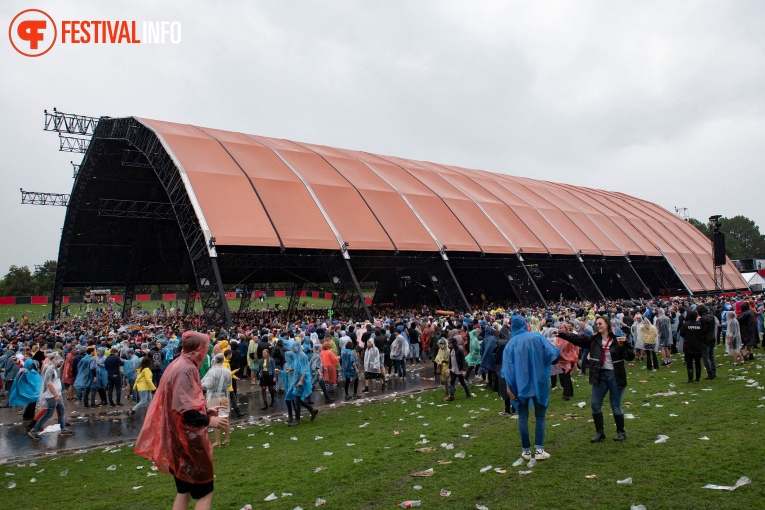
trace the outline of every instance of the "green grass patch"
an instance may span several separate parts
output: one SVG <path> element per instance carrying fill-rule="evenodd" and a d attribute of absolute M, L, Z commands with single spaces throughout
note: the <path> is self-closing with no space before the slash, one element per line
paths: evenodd
<path fill-rule="evenodd" d="M 315 422 L 288 429 L 283 423 L 234 429 L 231 445 L 215 450 L 216 490 L 213 507 L 237 510 L 249 502 L 256 508 L 288 509 L 313 507 L 317 497 L 327 500 L 326 509 L 384 509 L 408 499 L 422 499 L 422 508 L 474 508 L 480 503 L 492 510 L 514 508 L 617 509 L 640 503 L 650 509 L 756 509 L 765 496 L 764 447 L 757 437 L 765 421 L 764 391 L 745 386 L 750 379 L 765 383 L 757 362 L 749 362 L 744 370 L 728 367 L 729 358 L 719 356 L 725 366 L 719 368 L 717 381 L 685 384 L 685 369 L 678 360 L 673 367 L 649 373 L 641 367 L 630 367 L 624 409 L 635 418 L 626 420 L 627 442 L 613 442 L 614 426 L 609 410 L 605 412 L 607 441 L 595 445 L 588 442 L 594 431 L 590 420 L 589 387 L 584 377 L 576 378 L 575 399 L 564 403 L 559 390 L 552 393 L 547 419 L 546 448 L 553 458 L 539 463 L 527 476 L 517 473 L 530 468 L 510 466 L 521 454 L 516 420 L 499 416 L 503 404 L 490 391 L 475 386 L 475 398 L 466 400 L 458 387 L 456 401 L 444 406 L 441 389 L 322 411 Z M 6 464 L 3 484 L 15 481 L 15 489 L 0 488 L 7 506 L 30 508 L 126 509 L 169 508 L 175 492 L 170 476 L 147 476 L 151 464 L 125 447 L 115 453 L 96 452 L 35 461 L 37 466 Z M 733 485 L 740 476 L 749 476 L 753 482 L 732 492 L 703 489 L 704 484 Z M 507 469 L 507 474 L 480 473 L 482 466 Z M 410 474 L 430 468 L 436 470 L 432 477 L 416 478 Z M 615 481 L 632 476 L 633 485 L 617 485 Z M 654 443 L 660 433 L 670 437 L 664 445 Z M 272 491 L 280 498 L 272 503 L 262 502 Z M 434 452 L 415 453 L 416 447 L 436 447 Z M 647 396 L 666 391 L 679 392 L 673 396 Z M 451 497 L 440 497 L 440 489 L 451 490 Z M 32 495 L 55 494 L 53 501 Z M 464 459 L 454 457 L 460 451 L 467 452 Z M 588 403 L 582 410 L 575 405 L 580 402 Z M 440 446 L 453 443 L 454 450 Z"/>
<path fill-rule="evenodd" d="M 19 321 L 24 313 L 30 317 L 30 322 L 34 323 L 44 319 L 51 310 L 51 305 L 14 304 L 16 305 L 0 305 L 0 321 L 4 322 L 12 316 Z M 286 308 L 289 304 L 289 297 L 281 298 L 269 297 L 262 303 L 254 299 L 250 305 L 250 310 L 259 310 L 265 307 L 274 307 L 278 304 L 282 308 Z M 312 305 L 316 308 L 326 308 L 332 306 L 332 301 L 319 298 L 305 297 L 300 299 L 299 310 L 304 310 L 303 303 L 308 311 Z M 141 305 L 143 309 L 152 312 L 163 302 L 168 310 L 176 305 L 176 301 L 144 301 L 135 303 Z M 69 304 L 72 316 L 68 317 L 62 316 L 65 320 L 70 319 L 77 315 L 83 315 L 86 304 L 82 304 L 82 311 L 79 304 Z M 228 300 L 228 304 L 231 311 L 238 311 L 241 299 Z M 195 311 L 198 313 L 202 311 L 201 303 L 198 299 L 195 304 Z M 121 303 L 115 303 L 115 309 L 121 309 Z M 182 299 L 179 305 L 183 308 L 184 303 Z M 102 305 L 92 304 L 92 308 Z"/>

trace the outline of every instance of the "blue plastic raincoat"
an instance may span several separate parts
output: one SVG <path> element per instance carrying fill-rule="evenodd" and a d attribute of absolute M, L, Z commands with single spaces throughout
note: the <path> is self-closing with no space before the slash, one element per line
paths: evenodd
<path fill-rule="evenodd" d="M 79 390 L 81 390 L 89 387 L 92 381 L 92 377 L 90 371 L 90 364 L 95 358 L 90 354 L 88 354 L 82 358 L 78 365 L 78 373 L 74 383 L 74 387 Z"/>
<path fill-rule="evenodd" d="M 301 399 L 307 399 L 312 394 L 312 381 L 309 361 L 299 342 L 294 342 L 291 353 L 292 352 L 294 356 L 292 376 L 289 382 L 289 387 L 286 389 L 285 394 L 290 394 Z M 305 376 L 303 380 L 302 385 L 298 387 L 297 384 L 303 375 Z"/>
<path fill-rule="evenodd" d="M 535 397 L 542 406 L 548 407 L 549 401 L 551 363 L 559 357 L 560 351 L 542 335 L 538 333 L 526 331 L 526 321 L 523 317 L 516 315 L 512 319 L 511 326 L 512 338 L 504 349 L 501 375 L 512 392 L 524 405 L 531 397 Z M 513 401 L 513 405 L 517 408 L 518 402 Z"/>
<path fill-rule="evenodd" d="M 25 405 L 37 402 L 42 384 L 42 378 L 37 369 L 37 363 L 32 359 L 28 359 L 16 376 L 9 394 L 8 406 L 13 407 Z"/>

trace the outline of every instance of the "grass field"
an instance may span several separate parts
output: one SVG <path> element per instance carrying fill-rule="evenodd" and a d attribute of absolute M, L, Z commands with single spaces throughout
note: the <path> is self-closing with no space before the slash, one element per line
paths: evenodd
<path fill-rule="evenodd" d="M 25 312 L 29 317 L 31 322 L 39 322 L 46 314 L 50 313 L 51 308 L 51 304 L 41 305 L 18 305 L 0 305 L 0 321 L 4 322 L 13 315 L 18 321 Z M 257 301 L 253 301 L 250 306 L 251 309 L 256 310 L 265 306 L 272 307 L 278 304 L 282 307 L 287 307 L 289 303 L 289 298 L 276 298 L 272 297 L 267 299 L 262 304 Z M 304 302 L 309 309 L 312 304 L 316 308 L 325 308 L 332 305 L 331 300 L 308 297 L 303 297 L 300 302 L 300 308 Z M 175 301 L 171 302 L 167 301 L 150 301 L 146 302 L 139 302 L 144 310 L 154 311 L 158 307 L 160 303 L 165 303 L 166 307 L 175 306 Z M 228 300 L 230 310 L 235 311 L 239 309 L 240 299 Z M 84 313 L 79 310 L 79 304 L 71 304 L 70 309 L 73 315 Z M 200 300 L 195 303 L 195 308 L 197 312 L 202 312 Z M 183 301 L 181 301 L 181 307 L 183 307 Z M 83 303 L 83 311 L 85 306 Z"/>
<path fill-rule="evenodd" d="M 736 369 L 728 366 L 729 358 L 722 358 L 717 381 L 686 384 L 684 367 L 677 360 L 672 368 L 649 373 L 640 367 L 630 368 L 624 410 L 635 418 L 626 420 L 627 442 L 614 443 L 613 419 L 606 410 L 607 441 L 590 445 L 593 428 L 590 419 L 589 387 L 584 377 L 577 378 L 574 400 L 562 402 L 559 391 L 553 392 L 547 418 L 546 448 L 553 456 L 532 468 L 511 466 L 521 454 L 516 420 L 498 416 L 502 406 L 493 393 L 477 387 L 476 398 L 466 400 L 458 387 L 456 401 L 444 406 L 441 390 L 341 407 L 321 413 L 316 420 L 291 429 L 280 423 L 234 430 L 231 445 L 215 450 L 217 482 L 213 508 L 238 509 L 250 502 L 256 508 L 289 509 L 314 507 L 315 498 L 324 498 L 328 509 L 385 509 L 409 499 L 422 499 L 422 508 L 474 509 L 478 503 L 492 510 L 514 508 L 629 509 L 632 504 L 643 504 L 648 509 L 757 509 L 765 497 L 764 445 L 759 438 L 765 411 L 762 391 L 746 382 L 763 379 L 758 361 Z M 15 489 L 1 489 L 6 506 L 30 508 L 124 509 L 169 508 L 174 494 L 172 479 L 166 475 L 148 476 L 150 463 L 126 447 L 115 453 L 97 452 L 36 461 L 36 466 L 5 465 L 4 485 L 15 481 Z M 704 484 L 732 485 L 743 475 L 753 482 L 733 492 L 703 489 Z M 435 475 L 419 479 L 410 474 L 433 467 Z M 479 472 L 484 466 L 507 469 L 507 473 Z M 433 452 L 417 453 L 415 447 L 434 446 Z M 670 437 L 663 445 L 654 443 L 660 433 Z M 648 396 L 669 390 L 679 393 L 673 396 Z M 262 502 L 271 492 L 279 496 L 275 502 Z M 618 485 L 615 481 L 632 477 L 632 485 Z M 438 495 L 442 488 L 452 492 L 447 498 Z M 445 449 L 442 444 L 453 444 L 455 449 Z M 52 500 L 32 496 L 52 495 Z M 462 450 L 466 458 L 454 458 Z M 532 470 L 523 476 L 518 470 Z"/>

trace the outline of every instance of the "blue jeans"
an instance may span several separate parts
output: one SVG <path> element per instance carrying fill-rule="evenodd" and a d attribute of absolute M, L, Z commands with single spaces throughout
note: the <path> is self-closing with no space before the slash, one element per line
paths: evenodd
<path fill-rule="evenodd" d="M 46 411 L 42 418 L 36 423 L 32 430 L 35 432 L 39 432 L 42 428 L 45 422 L 53 415 L 54 411 L 57 412 L 61 431 L 66 429 L 65 411 L 63 403 L 60 401 L 57 402 L 55 398 L 46 398 Z"/>
<path fill-rule="evenodd" d="M 716 364 L 714 354 L 715 343 L 708 345 L 702 344 L 702 355 L 705 368 L 707 372 L 709 377 L 716 377 Z"/>
<path fill-rule="evenodd" d="M 420 358 L 420 344 L 418 343 L 413 343 L 410 345 L 411 349 L 410 356 L 412 356 L 411 360 L 412 359 L 415 360 L 413 359 L 419 360 Z"/>
<path fill-rule="evenodd" d="M 529 403 L 533 401 L 536 422 L 535 429 L 535 448 L 544 449 L 545 430 L 546 422 L 546 412 L 547 408 L 541 405 L 538 401 L 536 396 L 534 396 L 524 402 L 519 402 L 517 406 L 518 414 L 518 427 L 521 439 L 523 451 L 530 451 L 530 441 L 528 424 L 529 418 Z"/>
<path fill-rule="evenodd" d="M 394 364 L 397 372 L 399 376 L 405 378 L 406 376 L 405 359 L 394 359 Z"/>
<path fill-rule="evenodd" d="M 152 400 L 152 391 L 140 391 L 139 394 L 140 400 L 132 409 L 133 412 L 137 412 L 140 408 L 145 406 L 148 407 Z"/>
<path fill-rule="evenodd" d="M 581 349 L 580 355 L 581 371 L 582 375 L 587 373 L 588 363 L 588 359 L 589 349 Z"/>
<path fill-rule="evenodd" d="M 608 391 L 609 395 L 611 408 L 614 415 L 622 415 L 622 399 L 625 388 L 618 388 L 615 374 L 613 370 L 605 370 L 601 369 L 599 372 L 598 381 L 592 388 L 591 397 L 591 406 L 593 415 L 602 413 L 602 404 L 606 394 Z"/>

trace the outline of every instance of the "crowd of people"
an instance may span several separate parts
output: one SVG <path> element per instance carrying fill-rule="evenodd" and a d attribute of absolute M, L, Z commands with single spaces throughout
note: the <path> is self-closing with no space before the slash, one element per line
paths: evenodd
<path fill-rule="evenodd" d="M 551 455 L 544 450 L 545 415 L 552 390 L 562 387 L 561 398 L 568 400 L 574 396 L 573 374 L 589 375 L 595 443 L 606 438 L 602 404 L 608 394 L 618 442 L 627 439 L 621 401 L 627 382 L 626 363 L 645 360 L 647 370 L 655 371 L 673 364 L 673 353 L 683 352 L 688 384 L 700 381 L 702 361 L 708 381 L 716 378 L 715 346 L 723 343 L 733 365 L 753 359 L 763 331 L 763 298 L 737 297 L 560 303 L 545 307 L 488 306 L 466 314 L 433 314 L 428 310 L 397 310 L 373 308 L 374 321 L 358 321 L 326 316 L 326 310 L 303 310 L 299 313 L 267 309 L 234 314 L 233 328 L 209 328 L 202 315 L 148 314 L 126 318 L 103 315 L 34 323 L 7 321 L 0 331 L 0 373 L 9 407 L 19 407 L 27 421 L 30 438 L 37 439 L 47 420 L 57 412 L 61 436 L 73 434 L 67 425 L 64 399 L 81 408 L 123 406 L 123 395 L 133 406 L 126 414 L 132 421 L 142 411 L 147 413 L 143 428 L 169 426 L 158 417 L 164 407 L 177 405 L 177 400 L 163 396 L 164 379 L 177 378 L 182 364 L 184 378 L 195 378 L 200 389 L 181 394 L 191 403 L 179 427 L 214 427 L 214 447 L 228 443 L 229 411 L 243 417 L 238 401 L 238 383 L 259 387 L 262 413 L 270 413 L 278 397 L 286 403 L 288 426 L 299 426 L 304 409 L 312 422 L 319 412 L 314 398 L 330 403 L 341 396 L 347 401 L 407 380 L 407 369 L 419 364 L 432 369 L 448 403 L 454 400 L 457 381 L 470 399 L 472 383 L 485 383 L 503 398 L 502 415 L 518 414 L 523 459 L 545 460 Z M 181 492 L 201 478 L 182 477 L 166 462 Z M 531 448 L 528 420 L 531 404 L 536 418 L 534 453 Z M 203 498 L 213 493 L 210 489 L 190 493 Z M 143 452 L 149 457 L 160 454 L 148 447 Z"/>

